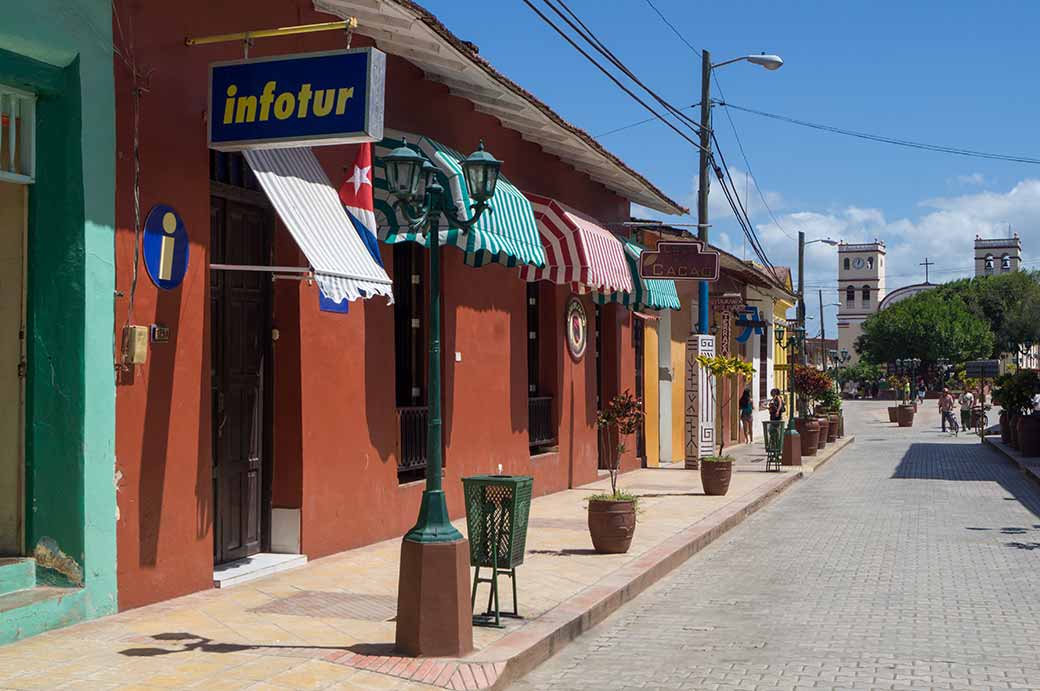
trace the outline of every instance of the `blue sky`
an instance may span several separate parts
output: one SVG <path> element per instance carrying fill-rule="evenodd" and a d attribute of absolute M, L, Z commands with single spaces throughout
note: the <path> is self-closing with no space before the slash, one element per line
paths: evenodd
<path fill-rule="evenodd" d="M 1040 3 L 898 2 L 846 3 L 802 2 L 694 2 L 687 0 L 653 0 L 694 46 L 711 50 L 715 61 L 750 53 L 779 53 L 785 66 L 774 73 L 742 62 L 722 68 L 718 73 L 726 98 L 734 103 L 810 121 L 901 138 L 986 151 L 1040 157 L 1040 141 L 1036 135 L 1040 98 L 1034 58 Z M 888 243 L 889 289 L 924 279 L 918 264 L 927 254 L 934 262 L 932 282 L 971 274 L 973 236 L 1006 233 L 1008 222 L 1022 236 L 1026 263 L 1040 254 L 1040 166 L 979 160 L 871 143 L 730 111 L 755 175 L 784 231 L 774 225 L 750 188 L 752 217 L 775 264 L 794 262 L 794 244 L 786 235 L 803 228 L 810 238 L 826 235 L 855 242 L 879 237 Z M 541 98 L 575 124 L 596 135 L 647 117 L 646 112 L 601 75 L 519 0 L 419 0 L 458 35 L 477 44 L 494 66 Z M 630 68 L 671 102 L 684 106 L 699 101 L 700 60 L 666 27 L 643 0 L 570 0 L 569 4 Z M 694 206 L 696 151 L 659 122 L 602 137 L 602 143 L 676 199 Z M 819 243 L 810 248 L 807 286 L 834 289 L 836 273 L 835 251 Z M 713 241 L 740 255 L 744 248 L 723 199 L 712 199 Z M 727 161 L 739 181 L 746 169 L 724 111 L 715 109 L 715 126 Z M 827 317 L 829 334 L 834 335 L 833 312 Z"/>

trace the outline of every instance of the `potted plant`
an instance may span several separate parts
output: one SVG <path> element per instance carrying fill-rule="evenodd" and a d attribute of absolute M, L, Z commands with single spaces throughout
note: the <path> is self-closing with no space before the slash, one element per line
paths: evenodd
<path fill-rule="evenodd" d="M 700 471 L 702 486 L 705 494 L 709 496 L 724 496 L 728 491 L 732 475 L 732 467 L 734 459 L 730 456 L 710 456 L 701 459 Z"/>
<path fill-rule="evenodd" d="M 842 399 L 839 393 L 833 387 L 824 393 L 821 400 L 822 407 L 828 416 L 830 425 L 828 429 L 828 442 L 834 442 L 838 438 L 844 436 L 842 411 Z"/>
<path fill-rule="evenodd" d="M 726 409 L 733 397 L 733 392 L 737 389 L 738 377 L 750 378 L 756 373 L 752 365 L 736 356 L 717 355 L 713 356 L 699 355 L 697 362 L 711 373 L 709 388 L 717 410 Z M 728 490 L 732 474 L 733 458 L 722 454 L 725 444 L 725 435 L 720 433 L 718 454 L 700 459 L 699 468 L 702 486 L 706 495 L 725 495 Z M 720 405 L 717 392 L 719 385 L 728 379 L 732 381 L 733 386 L 729 386 L 729 393 Z"/>
<path fill-rule="evenodd" d="M 800 399 L 800 407 L 803 412 L 812 409 L 815 403 L 823 400 L 833 388 L 833 381 L 827 374 L 815 368 L 802 365 L 795 365 L 794 379 L 796 390 Z M 817 449 L 825 446 L 827 442 L 828 418 L 823 416 L 812 418 L 806 414 L 801 414 L 796 424 L 799 434 L 804 429 L 808 438 L 802 440 L 802 447 L 803 455 L 815 455 Z"/>
<path fill-rule="evenodd" d="M 1031 452 L 1034 448 L 1035 435 L 1040 435 L 1040 430 L 1036 428 L 1039 421 L 1028 419 L 1034 408 L 1034 398 L 1040 390 L 1040 375 L 1036 370 L 1019 369 L 1018 371 L 1006 373 L 996 379 L 993 394 L 993 401 L 1002 407 L 1004 412 L 1001 416 L 1001 435 L 1004 439 L 1004 427 L 1008 432 L 1007 443 L 1014 448 L 1022 450 L 1023 442 L 1028 442 Z"/>
<path fill-rule="evenodd" d="M 598 553 L 627 553 L 634 534 L 636 518 L 637 497 L 618 488 L 617 483 L 621 457 L 626 449 L 625 442 L 628 437 L 636 432 L 644 420 L 643 402 L 627 391 L 612 398 L 604 409 L 597 411 L 597 425 L 602 441 L 602 447 L 607 454 L 607 467 L 612 492 L 592 496 L 588 500 L 588 524 L 594 548 Z"/>

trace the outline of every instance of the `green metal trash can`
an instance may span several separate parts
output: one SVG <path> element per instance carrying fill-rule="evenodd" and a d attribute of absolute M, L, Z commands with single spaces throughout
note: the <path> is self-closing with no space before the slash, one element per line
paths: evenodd
<path fill-rule="evenodd" d="M 471 556 L 471 564 L 475 570 L 470 606 L 474 606 L 479 583 L 489 583 L 490 589 L 487 609 L 484 615 L 474 616 L 474 624 L 501 627 L 501 615 L 497 579 L 499 574 L 509 576 L 512 584 L 513 611 L 504 615 L 519 618 L 517 601 L 516 568 L 524 562 L 528 521 L 532 496 L 533 478 L 529 476 L 482 475 L 463 478 L 468 534 Z M 491 578 L 480 578 L 481 568 L 491 568 Z"/>
<path fill-rule="evenodd" d="M 763 435 L 767 456 L 766 470 L 781 470 L 784 432 L 786 423 L 782 420 L 775 421 L 763 421 Z"/>

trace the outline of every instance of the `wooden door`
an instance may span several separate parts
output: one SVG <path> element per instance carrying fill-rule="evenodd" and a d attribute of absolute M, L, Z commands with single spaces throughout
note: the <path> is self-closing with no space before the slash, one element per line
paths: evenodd
<path fill-rule="evenodd" d="M 265 397 L 269 376 L 270 294 L 271 278 L 268 272 L 210 270 L 211 304 L 214 502 L 216 507 L 215 534 L 215 561 L 220 564 L 260 552 L 268 513 L 264 498 L 264 480 L 269 412 Z M 215 196 L 211 200 L 212 263 L 264 266 L 270 265 L 271 218 L 269 209 Z"/>
<path fill-rule="evenodd" d="M 23 185 L 0 182 L 0 556 L 22 555 L 25 507 L 24 496 L 24 462 L 23 458 L 25 345 L 25 245 L 27 188 Z"/>

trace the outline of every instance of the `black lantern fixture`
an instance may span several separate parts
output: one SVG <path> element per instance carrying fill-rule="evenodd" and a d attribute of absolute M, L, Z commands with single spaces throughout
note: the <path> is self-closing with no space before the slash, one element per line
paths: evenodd
<path fill-rule="evenodd" d="M 485 150 L 483 139 L 481 140 L 476 151 L 470 154 L 461 164 L 469 195 L 477 204 L 484 204 L 493 197 L 502 163 Z"/>
<path fill-rule="evenodd" d="M 425 188 L 424 167 L 429 164 L 424 157 L 409 147 L 405 139 L 400 146 L 382 158 L 385 168 L 389 190 L 398 200 L 409 202 L 417 199 L 421 200 L 420 192 L 421 188 Z"/>

